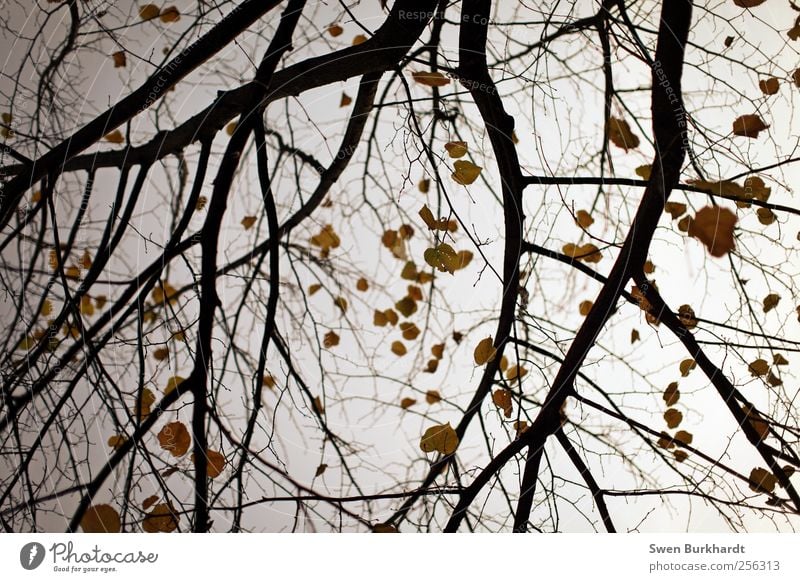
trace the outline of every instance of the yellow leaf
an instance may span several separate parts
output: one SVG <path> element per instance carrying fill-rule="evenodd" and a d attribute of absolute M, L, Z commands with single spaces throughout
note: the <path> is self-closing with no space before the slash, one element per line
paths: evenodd
<path fill-rule="evenodd" d="M 579 313 L 583 316 L 587 316 L 591 310 L 593 306 L 593 301 L 584 300 L 579 305 Z"/>
<path fill-rule="evenodd" d="M 756 114 L 748 114 L 738 117 L 733 123 L 733 135 L 752 138 L 757 138 L 759 133 L 770 127 Z"/>
<path fill-rule="evenodd" d="M 777 483 L 777 478 L 772 473 L 765 469 L 759 467 L 752 470 L 749 477 L 750 484 L 750 488 L 752 491 L 759 492 L 772 493 L 774 490 Z"/>
<path fill-rule="evenodd" d="M 585 210 L 578 210 L 576 214 L 575 220 L 577 225 L 584 229 L 589 228 L 594 222 L 594 220 L 589 213 Z"/>
<path fill-rule="evenodd" d="M 169 23 L 176 22 L 180 19 L 180 13 L 177 7 L 173 6 L 170 6 L 161 10 L 159 16 L 161 21 L 165 23 Z"/>
<path fill-rule="evenodd" d="M 441 218 L 437 220 L 430 209 L 426 204 L 420 209 L 419 214 L 423 221 L 430 230 L 436 230 L 447 231 L 449 228 L 449 221 L 445 218 Z"/>
<path fill-rule="evenodd" d="M 638 147 L 640 142 L 639 138 L 632 132 L 628 123 L 624 120 L 611 117 L 608 124 L 608 139 L 615 145 L 623 149 L 627 152 L 630 149 L 634 149 Z"/>
<path fill-rule="evenodd" d="M 455 182 L 462 185 L 468 185 L 473 183 L 479 176 L 483 168 L 472 163 L 472 162 L 465 160 L 459 160 L 454 163 L 454 170 L 452 177 Z"/>
<path fill-rule="evenodd" d="M 416 402 L 416 400 L 412 398 L 407 397 L 402 399 L 401 398 L 400 404 L 401 408 L 405 410 L 417 403 Z"/>
<path fill-rule="evenodd" d="M 679 367 L 682 376 L 684 377 L 688 376 L 691 371 L 696 367 L 696 363 L 694 359 L 686 359 L 681 361 Z"/>
<path fill-rule="evenodd" d="M 125 139 L 123 135 L 120 130 L 115 130 L 105 135 L 105 140 L 111 143 L 120 144 L 124 143 Z"/>
<path fill-rule="evenodd" d="M 397 324 L 399 319 L 396 312 L 390 308 L 383 311 L 384 314 L 388 322 L 393 326 Z"/>
<path fill-rule="evenodd" d="M 773 293 L 766 296 L 763 300 L 763 309 L 764 313 L 768 312 L 775 308 L 778 304 L 780 300 L 780 295 Z"/>
<path fill-rule="evenodd" d="M 331 348 L 339 345 L 340 341 L 340 337 L 334 331 L 330 331 L 325 334 L 323 341 L 324 348 Z"/>
<path fill-rule="evenodd" d="M 343 28 L 338 24 L 331 24 L 327 29 L 328 34 L 332 37 L 336 37 L 340 36 L 343 32 Z"/>
<path fill-rule="evenodd" d="M 467 143 L 463 141 L 451 141 L 444 146 L 450 157 L 451 158 L 460 158 L 464 156 L 468 151 Z"/>
<path fill-rule="evenodd" d="M 492 393 L 492 400 L 495 405 L 496 406 L 503 411 L 506 418 L 510 418 L 512 414 L 513 410 L 512 395 L 510 391 L 503 389 L 498 389 Z"/>
<path fill-rule="evenodd" d="M 89 506 L 81 519 L 80 526 L 85 533 L 120 533 L 120 517 L 117 511 L 109 505 L 105 504 Z"/>
<path fill-rule="evenodd" d="M 272 375 L 271 374 L 267 374 L 262 377 L 262 385 L 266 386 L 267 388 L 272 389 L 275 387 L 275 381 Z"/>
<path fill-rule="evenodd" d="M 154 506 L 151 512 L 147 514 L 142 523 L 143 530 L 149 533 L 156 533 L 160 532 L 167 533 L 174 531 L 178 527 L 179 521 L 179 517 L 174 510 L 171 503 L 162 503 Z"/>
<path fill-rule="evenodd" d="M 336 307 L 337 307 L 344 313 L 346 312 L 348 307 L 348 303 L 346 299 L 343 297 L 339 296 L 335 298 L 334 298 L 333 302 Z"/>
<path fill-rule="evenodd" d="M 339 248 L 341 241 L 331 225 L 325 225 L 321 230 L 319 234 L 313 236 L 310 240 L 311 244 L 319 247 L 324 250 L 328 250 L 334 248 Z"/>
<path fill-rule="evenodd" d="M 568 243 L 562 247 L 562 252 L 569 257 L 588 263 L 596 263 L 602 260 L 602 256 L 598 248 L 594 244 L 588 243 L 580 246 L 570 243 Z"/>
<path fill-rule="evenodd" d="M 430 405 L 436 404 L 440 402 L 442 398 L 438 390 L 428 390 L 425 396 L 426 402 Z"/>
<path fill-rule="evenodd" d="M 165 396 L 172 392 L 173 390 L 177 389 L 180 384 L 185 381 L 185 378 L 181 376 L 176 375 L 169 378 L 164 388 L 163 392 Z"/>
<path fill-rule="evenodd" d="M 245 216 L 241 221 L 242 226 L 245 230 L 249 230 L 255 224 L 257 220 L 257 216 Z"/>
<path fill-rule="evenodd" d="M 385 313 L 379 310 L 374 310 L 373 319 L 373 324 L 377 326 L 382 327 L 386 326 L 388 322 L 388 318 L 386 317 Z"/>
<path fill-rule="evenodd" d="M 191 443 L 191 438 L 187 429 L 183 423 L 176 421 L 165 425 L 158 434 L 158 440 L 162 449 L 168 451 L 175 457 L 179 457 L 185 454 L 188 450 Z"/>
<path fill-rule="evenodd" d="M 413 79 L 419 84 L 432 87 L 439 87 L 447 85 L 450 83 L 450 79 L 438 72 L 431 72 L 419 71 L 417 72 L 412 72 Z"/>
<path fill-rule="evenodd" d="M 107 445 L 111 448 L 115 450 L 119 449 L 123 445 L 127 442 L 127 437 L 120 435 L 113 435 L 107 439 Z"/>
<path fill-rule="evenodd" d="M 471 262 L 474 256 L 472 252 L 468 250 L 461 250 L 463 251 L 458 251 L 457 255 L 456 270 L 461 270 L 467 267 Z"/>
<path fill-rule="evenodd" d="M 711 255 L 715 257 L 722 257 L 734 249 L 735 245 L 733 234 L 734 228 L 738 220 L 736 214 L 727 208 L 707 206 L 699 210 L 689 225 L 688 234 L 703 243 Z"/>
<path fill-rule="evenodd" d="M 510 381 L 513 380 L 520 379 L 525 376 L 528 372 L 528 370 L 518 364 L 508 368 L 506 372 L 506 379 Z"/>
<path fill-rule="evenodd" d="M 150 414 L 152 404 L 156 401 L 154 394 L 150 390 L 145 388 L 142 391 L 141 395 L 136 404 L 136 414 L 141 421 Z"/>
<path fill-rule="evenodd" d="M 759 80 L 759 89 L 766 95 L 772 95 L 776 94 L 779 90 L 779 79 L 774 77 L 770 77 L 765 79 Z"/>
<path fill-rule="evenodd" d="M 167 282 L 163 282 L 155 286 L 151 294 L 154 303 L 158 304 L 162 304 L 166 301 L 171 304 L 175 303 L 177 299 L 177 290 L 172 285 Z"/>
<path fill-rule="evenodd" d="M 225 129 L 226 133 L 228 136 L 232 136 L 235 132 L 237 128 L 238 124 L 238 123 L 234 121 L 227 124 Z"/>
<path fill-rule="evenodd" d="M 486 337 L 479 342 L 474 351 L 474 358 L 475 362 L 479 367 L 493 360 L 496 354 L 496 350 L 493 344 L 493 337 Z"/>
<path fill-rule="evenodd" d="M 309 286 L 308 291 L 310 295 L 314 295 L 316 293 L 321 289 L 321 285 L 319 284 L 313 284 Z"/>
<path fill-rule="evenodd" d="M 665 390 L 663 394 L 663 398 L 666 405 L 670 407 L 676 404 L 680 397 L 680 393 L 677 382 L 671 382 Z"/>
<path fill-rule="evenodd" d="M 635 169 L 635 173 L 639 176 L 644 180 L 649 180 L 651 175 L 652 170 L 652 166 L 648 164 L 649 165 L 643 165 L 639 166 Z"/>
<path fill-rule="evenodd" d="M 449 455 L 455 452 L 459 443 L 458 437 L 454 429 L 448 423 L 444 425 L 435 425 L 427 429 L 420 440 L 420 447 L 423 452 L 428 453 L 435 451 L 444 455 Z"/>
<path fill-rule="evenodd" d="M 79 279 L 81 275 L 81 271 L 79 267 L 74 265 L 69 267 L 64 271 L 65 277 L 72 279 Z"/>
<path fill-rule="evenodd" d="M 412 341 L 418 337 L 421 332 L 420 331 L 416 324 L 409 322 L 400 322 L 400 328 L 402 332 L 403 338 L 407 340 Z"/>
<path fill-rule="evenodd" d="M 153 4 L 146 4 L 139 7 L 139 15 L 141 19 L 145 21 L 154 19 L 159 16 L 160 11 L 159 7 Z"/>
<path fill-rule="evenodd" d="M 408 352 L 405 346 L 402 342 L 398 341 L 394 341 L 391 345 L 391 352 L 400 357 L 404 356 Z"/>
<path fill-rule="evenodd" d="M 664 418 L 669 428 L 674 428 L 678 426 L 681 422 L 683 417 L 682 413 L 678 410 L 673 408 L 669 408 L 664 414 Z"/>
<path fill-rule="evenodd" d="M 114 67 L 117 68 L 126 67 L 126 53 L 123 51 L 118 51 L 111 54 L 114 63 Z"/>

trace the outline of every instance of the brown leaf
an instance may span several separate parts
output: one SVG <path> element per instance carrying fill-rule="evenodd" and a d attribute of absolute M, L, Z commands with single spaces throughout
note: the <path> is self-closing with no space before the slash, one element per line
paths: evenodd
<path fill-rule="evenodd" d="M 493 339 L 491 336 L 483 339 L 479 342 L 474 351 L 474 360 L 477 366 L 481 366 L 493 360 L 497 351 L 493 345 Z"/>
<path fill-rule="evenodd" d="M 777 483 L 777 478 L 772 473 L 765 469 L 758 467 L 752 470 L 749 477 L 750 485 L 750 489 L 756 492 L 771 493 L 773 492 Z"/>
<path fill-rule="evenodd" d="M 763 300 L 763 305 L 762 305 L 764 313 L 768 312 L 775 308 L 778 304 L 780 300 L 780 295 L 773 293 L 769 293 Z"/>
<path fill-rule="evenodd" d="M 160 533 L 158 532 L 168 533 L 173 531 L 178 527 L 179 517 L 174 510 L 171 503 L 163 503 L 154 506 L 152 510 L 147 515 L 143 520 L 142 525 L 144 531 L 150 533 Z"/>
<path fill-rule="evenodd" d="M 665 402 L 668 407 L 674 406 L 678 401 L 680 397 L 680 393 L 677 382 L 671 382 L 665 390 L 663 394 L 663 398 Z"/>
<path fill-rule="evenodd" d="M 111 54 L 114 63 L 114 67 L 117 68 L 126 67 L 126 53 L 123 51 L 118 51 Z"/>
<path fill-rule="evenodd" d="M 664 414 L 664 420 L 666 421 L 668 428 L 676 428 L 681 422 L 683 418 L 682 413 L 678 410 L 673 408 L 669 408 Z"/>
<path fill-rule="evenodd" d="M 394 341 L 391 345 L 391 352 L 399 357 L 406 355 L 407 349 L 403 343 L 399 341 Z"/>
<path fill-rule="evenodd" d="M 171 23 L 176 22 L 180 20 L 180 12 L 178 8 L 174 6 L 170 6 L 161 10 L 159 16 L 160 20 L 165 23 Z"/>
<path fill-rule="evenodd" d="M 501 389 L 495 390 L 492 395 L 492 400 L 495 405 L 496 406 L 503 411 L 506 418 L 510 418 L 513 411 L 512 394 L 509 390 Z"/>
<path fill-rule="evenodd" d="M 426 86 L 433 87 L 441 87 L 450 84 L 450 79 L 438 72 L 431 72 L 419 71 L 417 72 L 412 72 L 412 76 L 416 83 Z"/>
<path fill-rule="evenodd" d="M 705 245 L 709 253 L 715 257 L 722 257 L 734 249 L 735 245 L 733 234 L 734 228 L 738 220 L 736 214 L 727 208 L 707 206 L 699 210 L 688 226 L 688 235 L 696 238 Z"/>
<path fill-rule="evenodd" d="M 112 506 L 105 504 L 91 506 L 87 508 L 80 522 L 81 529 L 86 533 L 119 533 L 121 528 L 119 513 Z"/>
<path fill-rule="evenodd" d="M 401 399 L 400 404 L 401 408 L 405 410 L 414 405 L 417 401 L 412 398 L 406 397 Z"/>
<path fill-rule="evenodd" d="M 759 89 L 766 95 L 772 95 L 776 94 L 779 90 L 779 80 L 774 77 L 770 77 L 765 79 L 759 80 Z"/>
<path fill-rule="evenodd" d="M 165 425 L 158 434 L 158 440 L 161 448 L 169 452 L 175 457 L 179 457 L 185 454 L 188 450 L 191 443 L 191 438 L 186 426 L 182 423 L 176 421 Z"/>
<path fill-rule="evenodd" d="M 756 114 L 749 114 L 738 117 L 733 123 L 733 135 L 753 138 L 757 138 L 759 133 L 770 127 Z"/>
<path fill-rule="evenodd" d="M 611 117 L 608 124 L 608 137 L 610 141 L 627 152 L 630 149 L 634 149 L 638 147 L 640 143 L 639 138 L 632 132 L 628 123 L 624 120 Z"/>
<path fill-rule="evenodd" d="M 428 390 L 425 396 L 426 402 L 430 405 L 436 404 L 441 402 L 442 398 L 440 393 L 436 390 Z"/>
<path fill-rule="evenodd" d="M 334 331 L 330 331 L 325 334 L 323 341 L 323 346 L 328 349 L 339 345 L 340 341 L 340 337 Z"/>
<path fill-rule="evenodd" d="M 435 425 L 427 429 L 424 433 L 420 441 L 420 447 L 423 452 L 428 453 L 436 451 L 444 455 L 449 455 L 455 452 L 459 443 L 458 435 L 448 422 L 446 425 Z"/>

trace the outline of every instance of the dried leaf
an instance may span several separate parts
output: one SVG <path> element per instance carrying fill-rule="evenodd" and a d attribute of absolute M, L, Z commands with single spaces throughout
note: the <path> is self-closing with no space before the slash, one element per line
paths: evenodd
<path fill-rule="evenodd" d="M 506 418 L 510 418 L 513 411 L 512 394 L 509 390 L 501 389 L 495 390 L 492 395 L 492 400 L 495 405 L 496 406 L 503 411 Z"/>
<path fill-rule="evenodd" d="M 768 312 L 775 308 L 778 304 L 780 300 L 780 295 L 773 293 L 769 293 L 763 300 L 763 305 L 762 305 L 764 313 Z"/>
<path fill-rule="evenodd" d="M 669 428 L 676 428 L 681 422 L 683 418 L 682 414 L 678 409 L 670 408 L 665 412 L 663 416 Z"/>
<path fill-rule="evenodd" d="M 424 433 L 420 441 L 420 448 L 424 453 L 437 452 L 444 455 L 449 455 L 455 452 L 459 443 L 458 435 L 448 422 L 446 425 L 435 425 L 427 429 Z"/>
<path fill-rule="evenodd" d="M 406 347 L 402 342 L 398 341 L 394 341 L 391 345 L 391 352 L 399 357 L 406 355 L 407 351 Z"/>
<path fill-rule="evenodd" d="M 752 470 L 749 477 L 750 484 L 750 488 L 752 491 L 766 493 L 772 493 L 777 485 L 777 478 L 772 473 L 765 469 L 758 467 Z"/>
<path fill-rule="evenodd" d="M 481 366 L 493 360 L 496 354 L 496 350 L 493 344 L 493 339 L 491 336 L 483 339 L 479 342 L 474 351 L 474 360 L 477 366 Z"/>
<path fill-rule="evenodd" d="M 733 234 L 734 228 L 738 220 L 735 213 L 726 208 L 708 206 L 699 210 L 688 226 L 688 234 L 703 243 L 711 255 L 715 257 L 722 257 L 734 249 L 735 245 Z"/>
<path fill-rule="evenodd" d="M 611 117 L 608 124 L 608 137 L 610 141 L 627 152 L 630 149 L 634 149 L 638 147 L 640 143 L 639 138 L 632 132 L 628 123 L 624 120 Z"/>
<path fill-rule="evenodd" d="M 733 123 L 733 135 L 753 138 L 757 138 L 759 133 L 770 127 L 756 114 L 749 114 L 738 117 Z"/>
<path fill-rule="evenodd" d="M 465 160 L 459 160 L 454 163 L 454 172 L 452 173 L 452 177 L 455 182 L 462 185 L 469 185 L 476 181 L 480 175 L 483 168 L 472 163 L 472 162 Z"/>
<path fill-rule="evenodd" d="M 668 407 L 674 406 L 678 401 L 680 397 L 680 393 L 677 382 L 673 382 L 668 385 L 663 394 L 663 398 L 665 403 Z"/>
<path fill-rule="evenodd" d="M 468 151 L 467 143 L 463 141 L 451 141 L 444 146 L 450 158 L 460 158 L 464 156 Z"/>
<path fill-rule="evenodd" d="M 417 72 L 412 72 L 412 76 L 416 83 L 426 86 L 433 87 L 441 87 L 450 84 L 450 79 L 438 72 L 431 72 L 419 71 Z"/>
<path fill-rule="evenodd" d="M 119 513 L 111 506 L 105 504 L 91 506 L 87 508 L 80 522 L 81 529 L 86 533 L 119 533 L 121 528 Z"/>
<path fill-rule="evenodd" d="M 179 521 L 179 517 L 174 510 L 171 503 L 156 504 L 143 520 L 142 524 L 143 530 L 149 533 L 160 533 L 158 532 L 168 533 L 173 531 L 178 527 Z"/>
<path fill-rule="evenodd" d="M 158 434 L 158 440 L 161 448 L 169 452 L 175 457 L 179 457 L 185 454 L 188 450 L 191 443 L 191 437 L 186 427 L 183 423 L 175 421 L 165 425 Z"/>
<path fill-rule="evenodd" d="M 442 401 L 442 397 L 438 390 L 427 390 L 425 396 L 426 402 L 430 405 L 436 404 Z"/>

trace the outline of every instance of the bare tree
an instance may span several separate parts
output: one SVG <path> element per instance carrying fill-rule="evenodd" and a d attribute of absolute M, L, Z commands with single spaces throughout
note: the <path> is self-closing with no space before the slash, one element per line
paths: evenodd
<path fill-rule="evenodd" d="M 5 4 L 2 135 L 0 205 L 4 326 L 0 418 L 0 520 L 5 531 L 649 531 L 708 529 L 795 531 L 800 505 L 794 472 L 800 465 L 796 399 L 798 212 L 791 198 L 798 141 L 792 122 L 799 84 L 800 11 L 792 2 L 729 0 L 697 7 L 690 0 L 514 3 L 479 0 L 310 3 L 302 0 L 123 6 L 99 0 Z"/>

